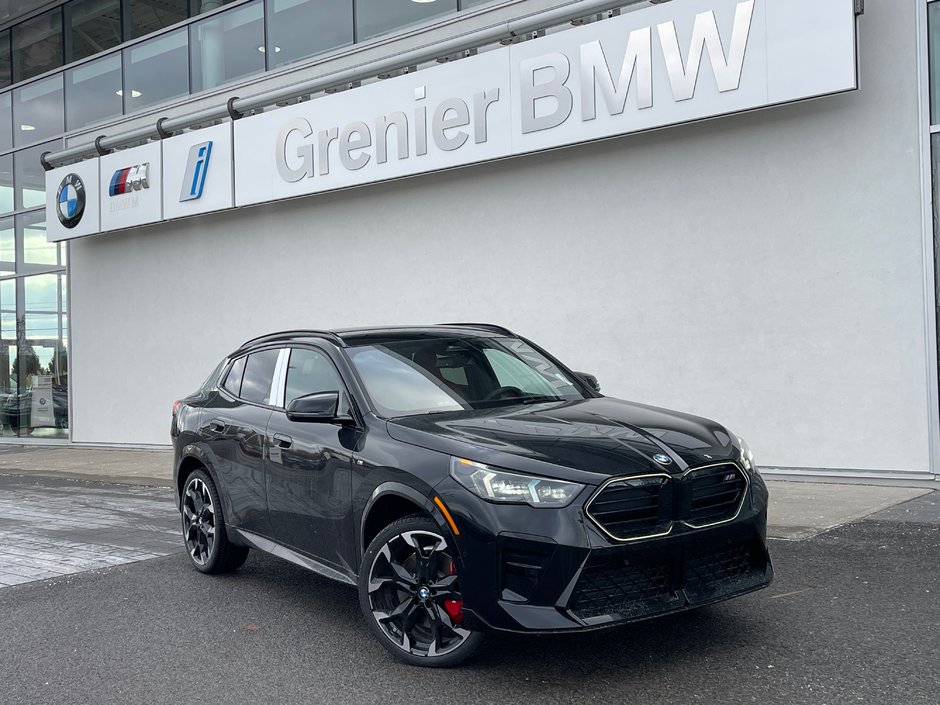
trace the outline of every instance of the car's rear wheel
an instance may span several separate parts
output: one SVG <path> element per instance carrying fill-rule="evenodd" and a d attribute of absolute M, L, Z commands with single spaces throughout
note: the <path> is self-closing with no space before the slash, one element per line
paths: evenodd
<path fill-rule="evenodd" d="M 371 543 L 363 559 L 359 576 L 360 604 L 371 631 L 388 651 L 409 664 L 430 667 L 446 667 L 458 664 L 473 654 L 484 636 L 478 631 L 471 629 L 464 618 L 455 548 L 431 519 L 416 515 L 398 520 L 381 531 Z"/>
<path fill-rule="evenodd" d="M 204 469 L 196 469 L 187 477 L 181 499 L 182 531 L 187 552 L 194 567 L 203 573 L 216 574 L 230 572 L 241 566 L 247 558 L 248 548 L 232 544 L 227 537 L 220 499 L 212 479 Z"/>

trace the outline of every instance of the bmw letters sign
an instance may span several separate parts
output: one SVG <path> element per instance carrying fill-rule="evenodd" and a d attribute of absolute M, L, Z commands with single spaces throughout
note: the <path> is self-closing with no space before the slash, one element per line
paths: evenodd
<path fill-rule="evenodd" d="M 235 207 L 269 202 L 436 171 L 738 113 L 857 89 L 855 2 L 849 0 L 684 0 L 658 4 L 438 66 L 168 138 L 46 173 L 48 239 L 53 241 Z M 100 180 L 79 170 L 90 162 L 100 163 Z M 78 185 L 88 189 L 82 216 Z M 89 212 L 90 204 L 100 202 L 100 217 Z"/>

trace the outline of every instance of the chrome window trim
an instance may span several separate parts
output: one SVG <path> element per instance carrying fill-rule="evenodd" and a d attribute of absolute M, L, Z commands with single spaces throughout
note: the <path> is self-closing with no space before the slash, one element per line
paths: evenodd
<path fill-rule="evenodd" d="M 283 408 L 284 404 L 284 400 L 286 379 L 286 373 L 290 352 L 290 348 L 280 348 L 273 376 L 271 389 L 269 393 L 269 398 L 273 407 L 277 408 Z"/>
<path fill-rule="evenodd" d="M 589 511 L 590 506 L 605 489 L 611 484 L 631 480 L 645 479 L 655 477 L 663 477 L 667 482 L 673 480 L 673 476 L 664 472 L 659 473 L 649 473 L 638 475 L 622 476 L 609 479 L 600 485 L 584 505 L 583 509 L 584 513 L 606 536 L 619 543 L 628 543 L 636 541 L 667 536 L 672 532 L 675 521 L 670 519 L 667 531 L 651 534 L 624 538 L 617 537 L 605 528 Z"/>

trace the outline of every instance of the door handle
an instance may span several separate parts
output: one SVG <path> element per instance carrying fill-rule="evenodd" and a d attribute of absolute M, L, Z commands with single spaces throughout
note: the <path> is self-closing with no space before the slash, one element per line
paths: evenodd
<path fill-rule="evenodd" d="M 292 437 L 282 434 L 274 434 L 273 439 L 274 443 L 277 447 L 286 449 L 291 447 L 292 443 Z"/>
<path fill-rule="evenodd" d="M 214 432 L 221 432 L 225 429 L 225 424 L 217 419 L 214 419 L 209 422 L 209 429 Z"/>

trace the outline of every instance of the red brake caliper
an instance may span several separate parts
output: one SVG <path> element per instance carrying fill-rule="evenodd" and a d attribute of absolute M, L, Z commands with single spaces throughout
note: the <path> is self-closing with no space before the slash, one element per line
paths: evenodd
<path fill-rule="evenodd" d="M 454 625 L 458 625 L 462 623 L 463 616 L 462 611 L 462 600 L 445 600 L 443 603 L 443 607 L 451 619 Z M 452 559 L 449 572 L 452 576 L 457 574 L 456 565 Z"/>

